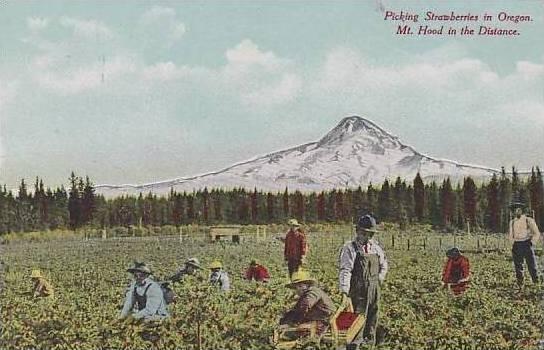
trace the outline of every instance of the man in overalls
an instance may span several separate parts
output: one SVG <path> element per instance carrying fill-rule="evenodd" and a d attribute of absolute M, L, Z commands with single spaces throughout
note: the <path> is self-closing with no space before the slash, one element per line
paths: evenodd
<path fill-rule="evenodd" d="M 388 268 L 387 261 L 383 250 L 372 237 L 377 231 L 376 220 L 370 215 L 364 215 L 358 221 L 356 227 L 356 236 L 355 240 L 345 244 L 342 249 L 340 255 L 339 287 L 343 295 L 343 303 L 351 302 L 355 313 L 365 314 L 366 318 L 364 327 L 355 337 L 352 343 L 347 345 L 347 350 L 356 350 L 361 345 L 374 345 L 376 340 L 376 329 L 378 318 L 378 307 L 380 295 L 380 284 L 384 281 Z"/>
<path fill-rule="evenodd" d="M 518 287 L 522 288 L 524 280 L 523 271 L 524 273 L 524 261 L 526 261 L 533 283 L 537 284 L 539 280 L 538 272 L 534 249 L 540 237 L 540 233 L 537 225 L 534 219 L 525 215 L 523 211 L 525 204 L 519 200 L 511 204 L 511 207 L 514 212 L 514 218 L 509 223 L 509 232 L 508 236 L 512 244 L 512 253 L 517 283 Z"/>
<path fill-rule="evenodd" d="M 127 271 L 133 274 L 134 280 L 127 289 L 125 299 L 124 305 L 119 317 L 121 319 L 132 319 L 148 321 L 152 321 L 161 320 L 169 316 L 161 287 L 158 283 L 151 279 L 151 270 L 145 263 L 135 262 L 133 267 L 129 268 Z"/>

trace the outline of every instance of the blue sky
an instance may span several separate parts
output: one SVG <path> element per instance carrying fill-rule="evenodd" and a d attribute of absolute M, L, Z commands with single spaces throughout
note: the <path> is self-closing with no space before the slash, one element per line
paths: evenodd
<path fill-rule="evenodd" d="M 361 115 L 373 121 L 425 154 L 493 167 L 516 165 L 521 168 L 544 164 L 544 50 L 542 42 L 544 5 L 543 1 L 358 1 L 33 1 L 0 3 L 0 182 L 13 187 L 23 178 L 43 177 L 51 186 L 65 183 L 71 171 L 90 176 L 97 183 L 142 183 L 216 170 L 257 155 L 318 139 L 347 115 Z M 410 25 L 434 25 L 420 20 L 427 10 L 442 14 L 455 13 L 531 15 L 533 21 L 516 24 L 494 21 L 489 25 L 518 28 L 522 35 L 513 37 L 406 37 L 393 35 L 399 22 L 383 21 L 385 11 L 419 13 L 420 21 Z M 481 22 L 469 24 L 477 29 Z"/>

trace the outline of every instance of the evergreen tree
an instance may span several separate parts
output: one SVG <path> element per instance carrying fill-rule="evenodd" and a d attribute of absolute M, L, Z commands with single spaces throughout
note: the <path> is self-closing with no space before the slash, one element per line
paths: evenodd
<path fill-rule="evenodd" d="M 425 207 L 425 188 L 421 177 L 418 171 L 414 181 L 414 188 L 413 192 L 414 206 L 414 213 L 417 221 L 422 222 L 424 217 Z"/>
<path fill-rule="evenodd" d="M 500 206 L 499 187 L 499 183 L 496 175 L 494 174 L 487 188 L 487 210 L 486 215 L 487 221 L 487 225 L 492 232 L 500 232 L 500 212 L 501 204 Z"/>
<path fill-rule="evenodd" d="M 323 190 L 317 197 L 317 202 L 316 206 L 317 214 L 317 222 L 321 222 L 325 221 L 326 217 L 325 208 L 325 193 Z"/>
<path fill-rule="evenodd" d="M 267 195 L 266 205 L 267 209 L 267 223 L 271 223 L 275 222 L 276 199 L 272 192 L 268 192 Z"/>
<path fill-rule="evenodd" d="M 477 189 L 476 185 L 473 180 L 469 177 L 464 179 L 463 186 L 463 191 L 464 213 L 464 217 L 469 221 L 471 225 L 475 226 L 476 224 L 477 195 Z"/>
<path fill-rule="evenodd" d="M 381 220 L 389 220 L 390 218 L 391 199 L 390 188 L 387 178 L 382 185 L 381 189 L 378 196 L 378 214 Z"/>
<path fill-rule="evenodd" d="M 79 187 L 79 180 L 72 171 L 70 178 L 70 188 L 68 202 L 69 218 L 69 222 L 70 228 L 74 230 L 79 227 L 80 227 L 82 214 L 81 211 L 81 197 Z"/>

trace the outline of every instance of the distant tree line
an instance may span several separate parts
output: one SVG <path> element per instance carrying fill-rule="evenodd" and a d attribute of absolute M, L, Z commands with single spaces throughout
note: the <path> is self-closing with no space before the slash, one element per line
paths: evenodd
<path fill-rule="evenodd" d="M 478 185 L 469 177 L 454 186 L 449 179 L 425 184 L 418 173 L 411 185 L 398 178 L 393 182 L 386 180 L 379 187 L 371 184 L 365 188 L 343 189 L 309 193 L 297 191 L 264 192 L 257 189 L 249 190 L 238 188 L 229 190 L 205 188 L 197 191 L 180 193 L 172 190 L 167 196 L 158 196 L 150 193 L 108 199 L 96 194 L 93 184 L 88 177 L 84 179 L 72 173 L 70 177 L 69 190 L 62 186 L 55 189 L 45 188 L 42 179 L 36 178 L 33 191 L 28 190 L 26 182 L 22 180 L 16 196 L 4 186 L 0 190 L 0 233 L 34 231 L 63 228 L 76 229 L 88 226 L 99 228 L 122 226 L 152 226 L 198 224 L 259 224 L 284 223 L 289 218 L 296 218 L 306 223 L 348 223 L 364 213 L 373 213 L 379 220 L 399 223 L 402 227 L 410 223 L 428 223 L 440 229 L 452 230 L 470 227 L 496 232 L 506 232 L 510 213 L 509 205 L 513 199 L 525 201 L 540 227 L 544 222 L 544 194 L 542 174 L 538 167 L 531 171 L 530 177 L 521 179 L 514 167 L 509 175 L 503 168 L 501 174 L 493 176 L 489 182 Z"/>

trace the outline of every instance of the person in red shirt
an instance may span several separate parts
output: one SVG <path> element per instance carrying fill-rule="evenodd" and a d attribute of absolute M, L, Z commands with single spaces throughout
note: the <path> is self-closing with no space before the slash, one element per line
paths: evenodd
<path fill-rule="evenodd" d="M 469 260 L 461 254 L 460 250 L 456 247 L 450 249 L 445 253 L 448 259 L 444 267 L 442 277 L 442 284 L 444 288 L 451 288 L 451 289 L 455 295 L 462 294 L 468 286 L 470 270 Z"/>
<path fill-rule="evenodd" d="M 256 260 L 252 260 L 248 269 L 246 270 L 245 277 L 248 281 L 254 280 L 258 282 L 268 282 L 270 277 L 268 270 L 262 265 L 258 264 Z"/>
<path fill-rule="evenodd" d="M 290 219 L 288 223 L 290 226 L 290 230 L 286 233 L 284 252 L 284 258 L 287 263 L 289 274 L 290 278 L 294 272 L 298 270 L 305 261 L 306 256 L 308 251 L 308 247 L 305 233 L 300 227 L 300 225 L 296 219 Z"/>

